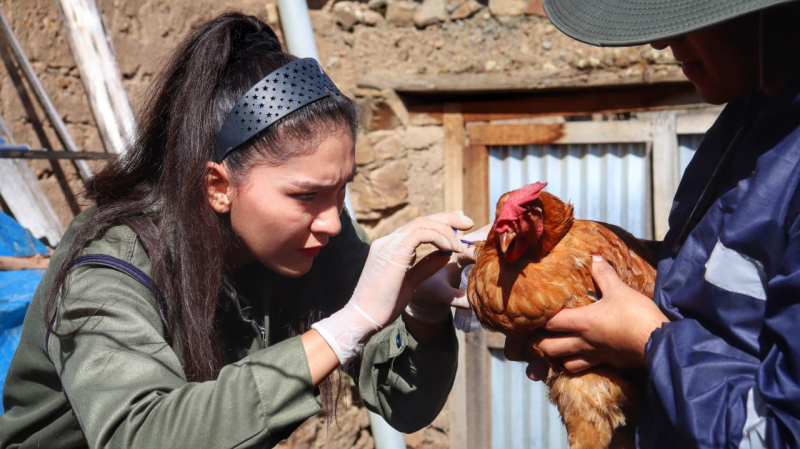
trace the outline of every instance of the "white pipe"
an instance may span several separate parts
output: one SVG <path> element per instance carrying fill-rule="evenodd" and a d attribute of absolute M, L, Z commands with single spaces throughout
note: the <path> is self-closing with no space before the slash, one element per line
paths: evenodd
<path fill-rule="evenodd" d="M 285 42 L 289 53 L 301 58 L 308 57 L 319 59 L 306 1 L 294 0 L 278 0 L 279 15 Z"/>
<path fill-rule="evenodd" d="M 370 425 L 376 449 L 407 449 L 404 438 L 400 432 L 390 426 L 381 416 L 370 411 L 368 414 L 369 416 Z"/>
<path fill-rule="evenodd" d="M 319 57 L 312 28 L 307 4 L 305 0 L 278 0 L 278 10 L 284 38 L 288 52 L 300 58 L 311 57 L 319 61 Z M 351 217 L 355 218 L 355 213 L 349 191 L 346 187 L 345 205 L 350 213 Z"/>

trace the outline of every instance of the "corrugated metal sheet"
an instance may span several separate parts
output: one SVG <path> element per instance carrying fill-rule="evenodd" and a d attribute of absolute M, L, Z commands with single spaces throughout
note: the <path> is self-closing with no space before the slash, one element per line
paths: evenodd
<path fill-rule="evenodd" d="M 548 182 L 547 191 L 574 204 L 576 218 L 595 220 L 618 225 L 640 238 L 652 238 L 651 193 L 646 143 L 636 144 L 565 145 L 490 147 L 490 173 L 489 180 L 490 216 L 493 221 L 496 202 L 503 193 L 537 181 Z"/>
<path fill-rule="evenodd" d="M 503 193 L 537 181 L 547 181 L 547 191 L 573 203 L 576 217 L 607 222 L 621 226 L 640 238 L 652 238 L 651 194 L 649 161 L 646 143 L 638 144 L 565 145 L 490 147 L 489 178 L 490 214 L 493 221 L 496 202 Z M 525 374 L 525 364 L 505 360 L 501 350 L 492 350 L 492 444 L 494 449 L 551 449 L 568 448 L 566 433 L 556 408 L 549 403 L 546 387 L 542 383 L 529 381 Z"/>
<path fill-rule="evenodd" d="M 548 400 L 546 386 L 541 382 L 530 381 L 525 374 L 526 364 L 507 361 L 500 349 L 493 349 L 491 353 L 492 385 L 492 449 L 569 449 L 566 432 L 557 410 Z"/>

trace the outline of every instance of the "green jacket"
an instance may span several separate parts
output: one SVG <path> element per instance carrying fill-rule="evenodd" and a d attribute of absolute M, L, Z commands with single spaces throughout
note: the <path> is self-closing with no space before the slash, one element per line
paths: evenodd
<path fill-rule="evenodd" d="M 56 251 L 26 315 L 20 344 L 13 358 L 3 390 L 4 415 L 0 415 L 0 447 L 97 447 L 190 448 L 271 447 L 286 437 L 305 420 L 321 410 L 321 399 L 312 384 L 307 360 L 299 337 L 276 339 L 280 306 L 290 301 L 326 301 L 336 294 L 350 296 L 368 253 L 367 235 L 343 213 L 341 218 L 343 229 L 318 256 L 310 273 L 296 280 L 280 278 L 259 265 L 246 270 L 233 281 L 225 280 L 222 294 L 221 333 L 228 362 L 214 382 L 187 383 L 182 367 L 180 351 L 167 343 L 156 300 L 147 288 L 120 270 L 100 265 L 75 267 L 68 278 L 65 298 L 58 305 L 56 326 L 60 333 L 87 322 L 75 335 L 62 338 L 51 335 L 46 346 L 44 303 L 56 271 L 77 227 L 89 211 L 76 218 Z M 441 411 L 453 383 L 457 361 L 457 343 L 453 330 L 440 350 L 423 347 L 407 333 L 401 318 L 369 339 L 354 371 L 361 398 L 368 408 L 384 416 L 390 424 L 402 432 L 413 432 L 430 423 Z M 128 262 L 150 275 L 150 260 L 135 233 L 126 226 L 111 227 L 85 247 L 83 254 L 107 254 Z M 344 292 L 332 291 L 331 285 L 345 285 Z M 263 332 L 257 323 L 263 321 Z"/>

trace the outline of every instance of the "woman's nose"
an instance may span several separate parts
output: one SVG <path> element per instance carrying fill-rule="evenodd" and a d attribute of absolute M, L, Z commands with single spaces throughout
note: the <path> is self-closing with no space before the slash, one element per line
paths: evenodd
<path fill-rule="evenodd" d="M 311 231 L 315 233 L 323 233 L 330 236 L 336 236 L 341 230 L 341 225 L 339 217 L 339 209 L 337 204 L 331 204 L 318 214 L 313 221 L 311 227 Z"/>

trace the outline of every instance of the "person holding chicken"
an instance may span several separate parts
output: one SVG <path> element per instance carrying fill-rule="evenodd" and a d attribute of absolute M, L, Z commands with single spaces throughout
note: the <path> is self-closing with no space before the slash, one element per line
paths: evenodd
<path fill-rule="evenodd" d="M 473 222 L 462 214 L 442 213 L 417 219 L 371 244 L 343 207 L 346 186 L 355 176 L 355 141 L 359 116 L 356 104 L 340 92 L 314 59 L 300 59 L 283 52 L 274 31 L 255 17 L 228 13 L 199 25 L 174 53 L 150 93 L 136 138 L 125 156 L 107 166 L 86 188 L 96 204 L 75 219 L 58 248 L 30 306 L 3 391 L 4 414 L 0 418 L 0 447 L 105 447 L 180 448 L 272 447 L 321 409 L 334 410 L 336 395 L 328 376 L 338 368 L 349 368 L 365 404 L 402 432 L 413 432 L 431 422 L 443 407 L 455 376 L 458 349 L 450 314 L 453 292 L 424 283 L 451 259 L 436 252 L 416 263 L 416 250 L 424 242 L 471 259 L 452 229 L 468 230 Z"/>
<path fill-rule="evenodd" d="M 627 286 L 605 260 L 596 256 L 591 272 L 603 298 L 592 305 L 558 312 L 544 327 L 560 334 L 530 339 L 508 338 L 505 351 L 508 359 L 529 361 L 528 377 L 540 381 L 546 374 L 546 365 L 536 356 L 535 345 L 548 357 L 560 359 L 566 371 L 577 373 L 600 364 L 646 368 L 647 379 L 639 413 L 636 446 L 646 448 L 704 447 L 774 448 L 800 446 L 800 346 L 793 343 L 800 314 L 800 69 L 800 2 L 785 0 L 715 0 L 687 1 L 621 0 L 545 0 L 544 7 L 551 22 L 568 36 L 596 46 L 652 45 L 656 49 L 669 48 L 705 102 L 728 105 L 705 137 L 681 180 L 669 219 L 670 229 L 661 243 L 653 301 Z"/>

